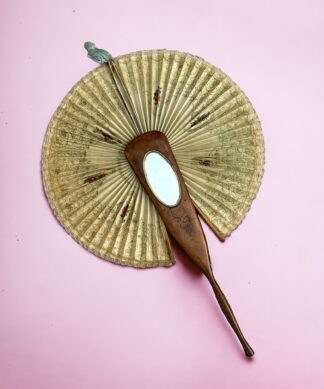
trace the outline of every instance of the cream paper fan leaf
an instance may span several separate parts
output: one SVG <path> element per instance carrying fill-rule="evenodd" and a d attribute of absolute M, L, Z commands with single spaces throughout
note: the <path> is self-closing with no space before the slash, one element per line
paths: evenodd
<path fill-rule="evenodd" d="M 65 97 L 50 121 L 43 146 L 42 169 L 45 191 L 53 211 L 68 233 L 87 249 L 100 257 L 116 263 L 137 267 L 171 266 L 174 260 L 166 228 L 125 157 L 124 150 L 127 144 L 138 135 L 150 131 L 161 131 L 166 135 L 197 210 L 222 241 L 241 223 L 257 193 L 263 174 L 264 154 L 263 139 L 259 120 L 250 102 L 238 86 L 219 69 L 200 58 L 190 54 L 166 50 L 138 51 L 114 58 L 113 65 L 102 64 L 79 81 Z"/>

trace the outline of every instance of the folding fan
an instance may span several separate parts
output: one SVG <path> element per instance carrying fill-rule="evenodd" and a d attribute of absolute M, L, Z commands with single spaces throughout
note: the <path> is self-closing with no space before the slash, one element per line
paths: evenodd
<path fill-rule="evenodd" d="M 263 173 L 264 155 L 263 139 L 260 124 L 252 105 L 240 88 L 222 71 L 199 57 L 186 53 L 162 49 L 136 52 L 112 58 L 89 73 L 78 82 L 65 97 L 50 121 L 43 146 L 42 169 L 45 191 L 53 212 L 68 233 L 79 243 L 97 256 L 115 263 L 141 268 L 172 266 L 175 262 L 171 247 L 169 235 L 173 237 L 209 280 L 222 310 L 242 345 L 247 356 L 252 356 L 254 352 L 245 339 L 230 307 L 213 275 L 206 242 L 197 213 L 202 217 L 221 240 L 225 239 L 242 221 L 257 193 Z M 175 200 L 164 201 L 155 188 L 160 183 L 167 193 L 169 188 L 178 190 Z M 163 178 L 163 164 L 171 169 L 175 178 Z"/>

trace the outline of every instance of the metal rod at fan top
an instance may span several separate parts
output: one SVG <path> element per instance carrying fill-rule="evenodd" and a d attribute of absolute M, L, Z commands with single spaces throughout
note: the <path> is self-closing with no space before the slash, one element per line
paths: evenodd
<path fill-rule="evenodd" d="M 97 63 L 106 65 L 108 70 L 110 69 L 113 81 L 114 81 L 117 92 L 125 108 L 127 113 L 132 121 L 136 131 L 137 131 L 138 135 L 142 133 L 140 123 L 137 117 L 135 109 L 132 102 L 131 97 L 119 73 L 115 63 L 114 58 L 107 50 L 98 48 L 96 46 L 92 41 L 88 41 L 84 43 L 84 47 L 87 51 L 89 59 L 90 58 Z M 118 84 L 116 79 L 117 77 L 120 84 L 121 84 L 121 88 L 127 96 L 132 112 L 133 110 L 134 115 L 133 116 L 126 102 Z"/>
<path fill-rule="evenodd" d="M 117 92 L 130 118 L 133 123 L 134 127 L 138 134 L 141 134 L 141 127 L 139 121 L 139 120 L 136 114 L 136 110 L 132 102 L 131 97 L 120 75 L 114 62 L 110 61 L 107 65 L 110 69 L 111 70 L 112 78 L 114 81 Z M 117 82 L 116 78 L 118 78 L 118 80 L 123 90 L 127 97 L 130 108 L 128 106 L 120 89 L 120 87 Z"/>

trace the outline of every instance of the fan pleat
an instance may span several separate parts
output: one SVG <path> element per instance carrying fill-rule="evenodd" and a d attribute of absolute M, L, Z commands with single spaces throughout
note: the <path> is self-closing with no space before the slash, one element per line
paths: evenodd
<path fill-rule="evenodd" d="M 191 112 L 193 106 L 192 103 L 192 99 L 190 95 L 194 86 L 198 84 L 201 76 L 202 75 L 201 70 L 203 70 L 202 63 L 201 61 L 189 57 L 191 62 L 184 62 L 182 69 L 183 75 L 180 75 L 180 80 L 177 86 L 178 91 L 176 95 L 175 93 L 176 98 L 173 103 L 173 108 L 171 112 L 167 122 L 166 121 L 165 126 L 168 130 L 167 134 L 177 133 L 186 123 L 186 112 Z"/>
<path fill-rule="evenodd" d="M 172 74 L 168 84 L 166 88 L 166 102 L 165 104 L 166 108 L 165 113 L 161 119 L 161 129 L 162 127 L 167 135 L 168 127 L 167 125 L 174 110 L 174 108 L 179 97 L 179 87 L 183 87 L 183 80 L 184 80 L 188 70 L 186 64 L 190 63 L 193 68 L 193 60 L 189 56 L 185 55 L 182 59 L 180 54 L 175 53 L 175 60 L 173 63 Z"/>
<path fill-rule="evenodd" d="M 105 200 L 98 198 L 98 206 L 92 211 L 89 224 L 83 232 L 82 230 L 82 235 L 85 239 L 88 244 L 93 244 L 94 240 L 98 238 L 98 232 L 101 226 L 98 222 L 102 222 L 109 224 L 109 217 L 111 214 L 111 207 L 113 207 L 116 217 L 120 211 L 117 206 L 122 200 L 119 196 L 120 190 L 124 190 L 125 186 L 120 185 L 119 188 L 116 188 L 115 191 L 116 194 L 114 199 L 110 199 L 108 198 Z M 102 243 L 99 235 L 100 242 L 98 242 L 98 250 L 100 251 Z M 130 187 L 134 187 L 134 184 Z"/>
<path fill-rule="evenodd" d="M 105 124 L 108 123 L 107 130 L 113 131 L 112 135 L 117 135 L 121 138 L 124 138 L 127 143 L 136 133 L 133 123 L 126 110 L 120 97 L 115 93 L 111 93 L 109 96 L 109 91 L 113 91 L 113 85 L 111 80 L 108 81 L 108 72 L 95 73 L 89 80 L 88 85 L 92 90 L 93 94 L 100 93 L 98 98 L 103 106 L 104 106 L 106 111 L 105 116 Z M 119 115 L 121 111 L 124 115 Z"/>
<path fill-rule="evenodd" d="M 210 69 L 206 68 L 204 63 L 199 62 L 199 70 L 201 70 L 197 73 L 197 77 L 189 86 L 188 97 L 186 100 L 187 103 L 184 107 L 179 118 L 178 122 L 173 123 L 172 128 L 176 128 L 178 130 L 171 133 L 171 139 L 172 143 L 176 143 L 177 139 L 184 140 L 184 133 L 188 137 L 188 124 L 196 117 L 203 114 L 204 109 L 206 112 L 206 107 L 211 98 L 210 96 L 212 91 L 216 88 L 220 81 L 210 76 Z M 203 94 L 203 98 L 201 98 L 202 92 Z M 198 130 L 196 126 L 195 131 Z"/>

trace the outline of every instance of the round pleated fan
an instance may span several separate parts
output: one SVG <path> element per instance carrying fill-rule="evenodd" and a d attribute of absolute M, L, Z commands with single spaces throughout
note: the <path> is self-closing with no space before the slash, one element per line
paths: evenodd
<path fill-rule="evenodd" d="M 83 246 L 98 256 L 116 263 L 138 267 L 170 266 L 174 260 L 167 231 L 160 217 L 125 157 L 124 151 L 127 144 L 143 132 L 160 131 L 166 135 L 197 211 L 223 241 L 242 221 L 258 191 L 263 172 L 264 155 L 263 140 L 259 120 L 250 102 L 240 88 L 219 69 L 199 57 L 190 54 L 166 50 L 153 50 L 132 53 L 114 58 L 111 65 L 103 64 L 92 71 L 79 81 L 66 96 L 51 119 L 43 146 L 42 169 L 45 190 L 53 211 L 68 233 Z"/>

